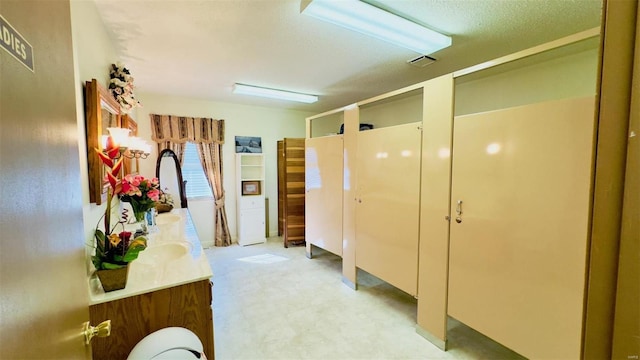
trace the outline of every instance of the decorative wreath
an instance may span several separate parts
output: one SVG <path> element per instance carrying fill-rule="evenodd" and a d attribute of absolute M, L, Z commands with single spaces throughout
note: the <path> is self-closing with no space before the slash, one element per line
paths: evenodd
<path fill-rule="evenodd" d="M 131 75 L 129 70 L 120 63 L 117 64 L 112 64 L 110 72 L 110 78 L 109 89 L 114 97 L 120 105 L 122 113 L 128 113 L 135 107 L 143 105 L 135 98 L 133 91 L 133 81 L 134 79 Z"/>

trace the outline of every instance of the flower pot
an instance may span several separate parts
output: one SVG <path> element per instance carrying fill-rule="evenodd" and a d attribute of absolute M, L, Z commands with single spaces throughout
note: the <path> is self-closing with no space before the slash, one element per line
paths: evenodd
<path fill-rule="evenodd" d="M 122 268 L 110 270 L 96 270 L 97 275 L 105 292 L 123 289 L 126 287 L 129 266 L 128 265 Z"/>
<path fill-rule="evenodd" d="M 173 206 L 166 204 L 157 203 L 156 208 L 158 213 L 170 212 L 173 208 Z"/>

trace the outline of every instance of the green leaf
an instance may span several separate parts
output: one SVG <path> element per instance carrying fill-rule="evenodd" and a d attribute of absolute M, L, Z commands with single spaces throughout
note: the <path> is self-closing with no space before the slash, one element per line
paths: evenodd
<path fill-rule="evenodd" d="M 105 235 L 101 230 L 97 229 L 95 230 L 94 236 L 96 240 L 96 246 L 97 252 L 96 250 L 96 255 L 103 255 L 105 250 Z"/>
<path fill-rule="evenodd" d="M 126 253 L 123 258 L 123 261 L 128 262 L 130 262 L 134 260 L 138 257 L 140 251 L 146 249 L 146 238 L 142 236 L 138 236 L 133 242 L 132 241 Z"/>
<path fill-rule="evenodd" d="M 92 261 L 96 269 L 101 269 L 102 262 L 102 258 L 99 256 L 92 256 Z"/>
<path fill-rule="evenodd" d="M 102 262 L 102 269 L 107 270 L 112 270 L 122 268 L 126 266 L 127 265 L 108 263 L 110 262 Z"/>

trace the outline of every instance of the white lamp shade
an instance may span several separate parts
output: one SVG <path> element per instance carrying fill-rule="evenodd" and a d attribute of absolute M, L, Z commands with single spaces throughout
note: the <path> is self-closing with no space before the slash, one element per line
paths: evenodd
<path fill-rule="evenodd" d="M 138 137 L 130 137 L 129 140 L 129 149 L 132 150 L 142 151 L 144 153 L 149 154 L 151 149 L 151 147 L 147 142 L 142 139 Z"/>
<path fill-rule="evenodd" d="M 108 128 L 108 130 L 110 134 L 115 142 L 120 147 L 128 147 L 129 143 L 128 142 L 130 129 L 120 128 Z"/>

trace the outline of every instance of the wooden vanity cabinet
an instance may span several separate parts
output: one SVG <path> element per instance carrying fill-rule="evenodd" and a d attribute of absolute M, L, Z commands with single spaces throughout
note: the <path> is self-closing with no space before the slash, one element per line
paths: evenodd
<path fill-rule="evenodd" d="M 212 302 L 212 284 L 208 279 L 138 295 L 89 306 L 91 324 L 98 324 L 103 321 L 110 319 L 112 328 L 110 337 L 92 339 L 91 345 L 94 360 L 126 359 L 133 348 L 138 342 L 151 333 L 166 327 L 182 327 L 190 330 L 196 334 L 203 343 L 205 355 L 210 359 L 214 359 L 214 344 Z"/>

